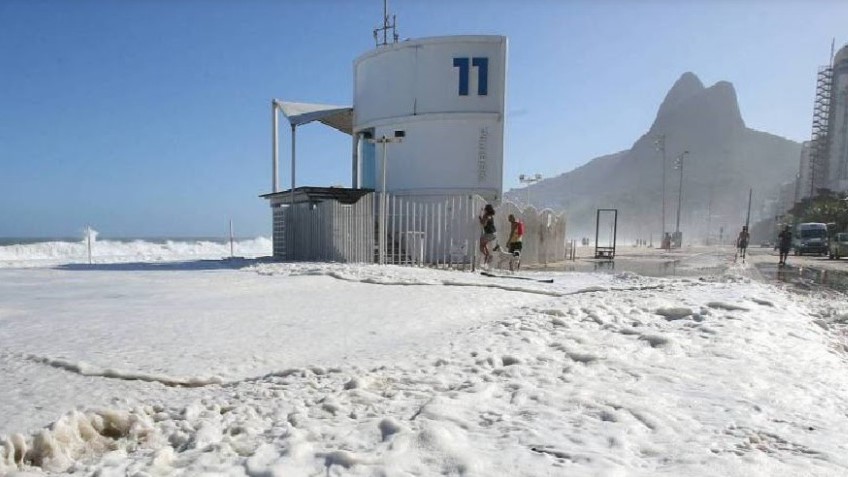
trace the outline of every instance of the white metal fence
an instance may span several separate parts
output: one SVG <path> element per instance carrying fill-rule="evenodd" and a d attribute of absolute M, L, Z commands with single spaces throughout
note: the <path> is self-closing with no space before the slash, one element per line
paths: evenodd
<path fill-rule="evenodd" d="M 523 239 L 523 248 L 521 254 L 521 262 L 525 264 L 546 264 L 565 260 L 567 255 L 566 220 L 564 214 L 557 214 L 549 209 L 538 210 L 532 207 L 521 209 L 516 204 L 509 202 L 504 202 L 497 208 L 496 217 L 496 227 L 498 231 L 498 241 L 504 248 L 509 238 L 510 228 L 508 217 L 511 213 L 524 222 L 525 232 Z"/>
<path fill-rule="evenodd" d="M 386 209 L 387 213 L 383 259 L 384 263 L 422 265 L 449 266 L 472 265 L 477 255 L 477 242 L 479 238 L 479 228 L 476 218 L 485 201 L 477 195 L 423 196 L 401 195 L 386 195 Z"/>
<path fill-rule="evenodd" d="M 373 195 L 367 194 L 354 204 L 344 204 L 334 200 L 327 200 L 316 203 L 301 203 L 273 208 L 274 257 L 281 260 L 296 261 L 372 262 L 374 258 L 374 245 L 375 229 Z"/>
<path fill-rule="evenodd" d="M 379 263 L 422 266 L 473 267 L 479 259 L 478 243 L 481 229 L 477 218 L 487 201 L 476 195 L 425 196 L 403 195 L 386 195 L 385 230 L 380 231 L 380 206 L 382 199 L 379 192 L 365 195 L 354 204 L 343 204 L 334 200 L 281 206 L 273 209 L 274 255 L 277 259 L 291 261 L 326 261 Z M 508 215 L 513 214 L 525 223 L 521 261 L 526 264 L 555 262 L 566 259 L 565 218 L 549 210 L 537 211 L 532 208 L 521 210 L 514 204 L 506 202 L 496 207 L 497 242 L 505 249 L 510 233 Z"/>

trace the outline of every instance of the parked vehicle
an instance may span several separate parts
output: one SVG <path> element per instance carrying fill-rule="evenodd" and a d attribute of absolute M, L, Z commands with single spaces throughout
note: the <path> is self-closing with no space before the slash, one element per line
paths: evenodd
<path fill-rule="evenodd" d="M 848 233 L 837 233 L 834 238 L 830 240 L 829 253 L 829 259 L 838 259 L 844 256 L 848 256 Z"/>
<path fill-rule="evenodd" d="M 802 223 L 797 225 L 793 237 L 793 247 L 795 255 L 812 254 L 817 254 L 824 255 L 828 253 L 828 238 L 827 225 L 823 223 Z"/>

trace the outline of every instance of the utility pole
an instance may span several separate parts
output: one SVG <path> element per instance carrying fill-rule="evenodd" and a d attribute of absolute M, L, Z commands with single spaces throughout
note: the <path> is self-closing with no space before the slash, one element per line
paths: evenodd
<path fill-rule="evenodd" d="M 680 237 L 680 220 L 681 214 L 682 194 L 683 167 L 684 159 L 689 153 L 688 149 L 678 156 L 676 164 L 676 168 L 678 168 L 680 172 L 679 177 L 679 184 L 678 205 L 677 212 L 676 229 L 675 233 L 679 238 L 677 239 L 681 242 L 677 245 L 682 245 L 682 237 Z"/>
<path fill-rule="evenodd" d="M 711 218 L 712 214 L 711 214 L 713 195 L 713 185 L 710 186 L 708 209 L 708 219 L 707 228 L 706 245 L 711 245 L 710 241 L 711 231 Z"/>

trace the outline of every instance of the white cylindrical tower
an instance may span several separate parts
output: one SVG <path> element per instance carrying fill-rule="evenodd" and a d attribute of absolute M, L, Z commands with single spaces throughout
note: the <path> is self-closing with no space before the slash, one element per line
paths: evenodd
<path fill-rule="evenodd" d="M 507 67 L 507 41 L 505 36 L 450 36 L 411 40 L 381 46 L 357 58 L 354 64 L 354 119 L 353 128 L 357 161 L 353 183 L 366 188 L 382 189 L 382 147 L 363 138 L 397 137 L 396 131 L 402 131 L 403 140 L 387 145 L 386 190 L 396 195 L 436 196 L 462 194 L 478 194 L 490 201 L 500 201 L 503 178 L 505 83 Z"/>

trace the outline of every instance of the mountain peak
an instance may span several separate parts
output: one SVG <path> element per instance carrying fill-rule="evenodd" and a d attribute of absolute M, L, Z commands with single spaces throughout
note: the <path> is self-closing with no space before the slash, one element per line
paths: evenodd
<path fill-rule="evenodd" d="M 663 116 L 687 100 L 702 93 L 705 88 L 700 79 L 693 72 L 684 72 L 674 84 L 667 94 L 660 107 L 658 112 L 657 117 Z"/>
<path fill-rule="evenodd" d="M 731 82 L 720 81 L 711 86 L 706 88 L 697 76 L 690 72 L 686 72 L 676 81 L 662 102 L 651 130 L 674 128 L 682 122 L 697 122 L 702 127 L 709 124 L 720 125 L 727 131 L 745 126 L 739 108 L 735 89 Z"/>
<path fill-rule="evenodd" d="M 694 73 L 685 73 L 679 77 L 666 96 L 651 128 L 637 139 L 629 150 L 597 158 L 565 174 L 532 186 L 534 204 L 567 209 L 570 234 L 596 234 L 597 207 L 601 204 L 619 209 L 627 224 L 619 226 L 623 236 L 643 237 L 662 232 L 664 219 L 662 214 L 663 186 L 672 186 L 665 200 L 666 207 L 681 199 L 681 223 L 690 239 L 716 234 L 718 226 L 708 225 L 707 214 L 721 218 L 722 225 L 739 217 L 740 193 L 755 184 L 761 197 L 769 196 L 796 175 L 800 147 L 797 143 L 746 128 L 742 119 L 734 85 L 727 81 L 718 81 L 706 88 Z M 671 169 L 672 160 L 684 152 L 690 151 L 686 173 L 678 177 Z M 525 200 L 523 190 L 512 190 L 504 196 Z M 663 137 L 664 155 L 657 148 L 657 139 Z M 685 185 L 686 194 L 674 197 L 678 187 Z"/>

